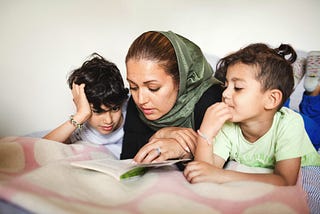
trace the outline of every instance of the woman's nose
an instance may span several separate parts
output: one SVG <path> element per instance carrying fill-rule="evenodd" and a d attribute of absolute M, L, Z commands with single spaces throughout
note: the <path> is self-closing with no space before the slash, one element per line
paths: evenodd
<path fill-rule="evenodd" d="M 146 93 L 147 92 L 145 92 L 141 90 L 140 90 L 138 94 L 138 100 L 139 104 L 143 104 L 147 102 L 148 101 L 148 97 Z"/>

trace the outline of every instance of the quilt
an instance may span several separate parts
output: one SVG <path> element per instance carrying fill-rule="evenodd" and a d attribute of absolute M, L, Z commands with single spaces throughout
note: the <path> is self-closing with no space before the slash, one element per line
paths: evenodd
<path fill-rule="evenodd" d="M 13 136 L 0 138 L 0 199 L 9 205 L 16 206 L 29 213 L 67 214 L 75 213 L 79 214 L 86 213 L 94 213 L 137 214 L 148 213 L 157 214 L 170 213 L 199 214 L 204 213 L 208 214 L 229 213 L 235 214 L 240 213 L 252 214 L 257 213 L 304 213 L 309 213 L 307 196 L 301 185 L 301 176 L 296 186 L 279 187 L 264 183 L 247 181 L 227 183 L 223 184 L 207 183 L 191 184 L 187 182 L 182 173 L 174 166 L 149 170 L 146 174 L 137 178 L 119 181 L 104 173 L 72 166 L 70 162 L 78 160 L 87 160 L 105 158 L 114 158 L 105 147 L 91 144 L 84 142 L 68 145 L 40 138 L 22 137 Z M 236 170 L 237 166 L 233 165 L 232 169 Z M 0 205 L 0 214 L 2 209 Z"/>

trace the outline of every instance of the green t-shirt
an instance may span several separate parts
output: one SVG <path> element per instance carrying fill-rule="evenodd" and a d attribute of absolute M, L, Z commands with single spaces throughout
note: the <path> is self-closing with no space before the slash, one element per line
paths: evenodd
<path fill-rule="evenodd" d="M 245 139 L 239 126 L 237 123 L 226 122 L 218 134 L 215 139 L 214 153 L 226 160 L 229 158 L 239 163 L 252 167 L 258 167 L 274 169 L 275 163 L 282 160 L 302 157 L 301 162 L 301 166 L 320 166 L 320 155 L 313 146 L 305 130 L 302 117 L 297 113 L 285 107 L 283 107 L 275 114 L 272 126 L 269 131 L 255 142 L 251 143 Z"/>

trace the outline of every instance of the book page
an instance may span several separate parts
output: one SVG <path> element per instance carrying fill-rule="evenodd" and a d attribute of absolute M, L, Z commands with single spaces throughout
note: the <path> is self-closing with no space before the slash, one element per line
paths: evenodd
<path fill-rule="evenodd" d="M 112 176 L 118 180 L 127 178 L 144 174 L 145 173 L 147 168 L 169 166 L 182 161 L 188 161 L 191 159 L 183 159 L 169 160 L 157 163 L 145 163 L 137 164 L 133 162 L 133 159 L 119 160 L 112 159 L 106 158 L 108 159 L 100 159 L 81 161 L 77 161 L 71 162 L 71 165 L 78 167 L 80 167 L 98 171 L 108 174 Z"/>
<path fill-rule="evenodd" d="M 102 172 L 110 175 L 119 180 L 121 175 L 129 170 L 133 167 L 136 166 L 132 163 L 132 159 L 122 160 L 118 160 L 112 159 L 106 158 L 108 159 L 96 159 L 92 160 L 80 161 L 71 162 L 71 165 L 79 167 L 85 168 Z"/>

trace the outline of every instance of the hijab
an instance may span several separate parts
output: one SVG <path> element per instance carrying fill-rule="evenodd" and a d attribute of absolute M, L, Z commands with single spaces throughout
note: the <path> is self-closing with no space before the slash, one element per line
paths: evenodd
<path fill-rule="evenodd" d="M 204 92 L 214 84 L 221 83 L 213 77 L 213 70 L 210 64 L 208 63 L 201 50 L 198 46 L 189 40 L 171 31 L 164 32 L 162 31 L 158 31 L 169 39 L 174 48 L 177 57 L 180 81 L 178 94 L 176 102 L 170 111 L 157 120 L 152 121 L 145 118 L 144 114 L 139 109 L 139 118 L 153 130 L 158 130 L 164 127 L 183 127 L 194 128 L 194 108 L 196 104 L 200 99 Z"/>

